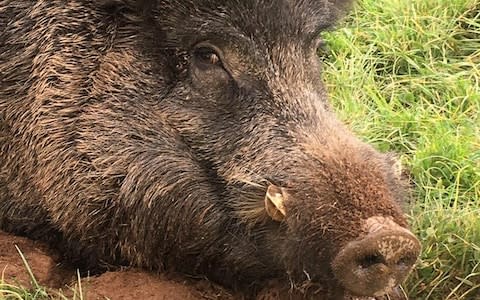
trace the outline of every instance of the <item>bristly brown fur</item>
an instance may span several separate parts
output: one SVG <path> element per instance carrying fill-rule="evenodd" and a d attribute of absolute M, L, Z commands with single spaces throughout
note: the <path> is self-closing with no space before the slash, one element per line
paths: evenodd
<path fill-rule="evenodd" d="M 301 286 L 309 278 L 336 295 L 341 288 L 332 277 L 329 263 L 336 251 L 348 241 L 359 237 L 362 219 L 375 215 L 391 216 L 399 224 L 407 226 L 398 203 L 404 197 L 390 159 L 357 139 L 337 121 L 332 113 L 321 81 L 315 49 L 320 32 L 332 26 L 348 1 L 236 0 L 74 1 L 0 1 L 0 203 L 0 229 L 52 242 L 64 250 L 65 255 L 84 269 L 97 269 L 107 265 L 129 264 L 156 270 L 174 269 L 187 274 L 202 275 L 248 295 L 255 294 L 265 281 L 275 278 Z M 265 190 L 270 183 L 284 187 L 293 195 L 286 204 L 287 218 L 279 223 L 268 218 L 263 208 Z M 222 65 L 210 66 L 198 48 L 201 43 L 215 50 Z"/>

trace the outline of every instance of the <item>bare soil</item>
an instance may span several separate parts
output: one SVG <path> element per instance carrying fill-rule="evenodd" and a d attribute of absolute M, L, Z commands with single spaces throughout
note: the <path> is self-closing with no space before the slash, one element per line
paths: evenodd
<path fill-rule="evenodd" d="M 84 279 L 82 285 L 84 285 L 86 290 L 85 294 L 87 300 L 113 299 L 117 300 L 144 299 L 186 300 L 209 299 L 234 299 L 233 296 L 219 287 L 205 281 L 196 282 L 184 280 L 173 279 L 147 273 L 140 271 L 131 270 L 120 272 L 107 272 L 98 277 L 92 278 Z"/>

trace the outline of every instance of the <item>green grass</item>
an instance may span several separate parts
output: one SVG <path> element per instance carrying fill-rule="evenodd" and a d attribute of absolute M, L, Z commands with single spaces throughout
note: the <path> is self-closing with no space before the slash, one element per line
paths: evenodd
<path fill-rule="evenodd" d="M 416 270 L 405 285 L 411 299 L 480 299 L 480 0 L 360 0 L 345 22 L 347 26 L 325 36 L 329 46 L 323 55 L 325 60 L 324 77 L 339 115 L 354 131 L 381 150 L 397 152 L 408 170 L 415 185 L 415 200 L 410 211 L 412 227 L 421 239 L 423 246 L 423 254 Z"/>
<path fill-rule="evenodd" d="M 66 296 L 59 290 L 50 290 L 46 287 L 38 286 L 30 288 L 27 288 L 17 284 L 13 284 L 7 283 L 2 279 L 0 279 L 0 300 L 83 300 L 84 298 L 81 292 L 81 288 L 79 291 L 77 285 L 71 289 L 73 290 L 68 294 L 73 294 L 73 296 Z"/>
<path fill-rule="evenodd" d="M 37 284 L 30 287 L 25 287 L 21 285 L 14 282 L 13 283 L 7 282 L 2 278 L 0 278 L 0 300 L 84 300 L 80 278 L 78 278 L 77 282 L 67 293 L 74 296 L 67 296 L 63 294 L 61 290 L 55 290 L 47 288 Z M 33 281 L 36 278 L 31 277 Z"/>

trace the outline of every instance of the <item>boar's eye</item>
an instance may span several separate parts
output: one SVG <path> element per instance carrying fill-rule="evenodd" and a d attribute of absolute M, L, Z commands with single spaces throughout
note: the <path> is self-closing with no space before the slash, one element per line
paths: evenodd
<path fill-rule="evenodd" d="M 212 66 L 222 66 L 222 62 L 221 62 L 219 53 L 214 49 L 212 47 L 204 46 L 200 46 L 195 49 L 193 53 L 195 61 L 198 65 L 205 67 Z"/>
<path fill-rule="evenodd" d="M 227 84 L 231 82 L 233 78 L 226 66 L 222 61 L 224 57 L 222 51 L 210 43 L 203 42 L 196 45 L 191 52 L 190 74 L 192 78 L 192 83 L 197 87 L 203 90 L 211 91 L 223 88 Z"/>

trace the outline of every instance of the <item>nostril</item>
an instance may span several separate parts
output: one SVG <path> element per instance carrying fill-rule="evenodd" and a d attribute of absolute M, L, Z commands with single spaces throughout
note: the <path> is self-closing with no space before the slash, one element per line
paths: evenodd
<path fill-rule="evenodd" d="M 369 254 L 364 256 L 358 260 L 358 265 L 363 268 L 369 268 L 373 266 L 374 265 L 380 264 L 384 264 L 386 263 L 384 258 L 382 255 L 378 254 Z"/>

